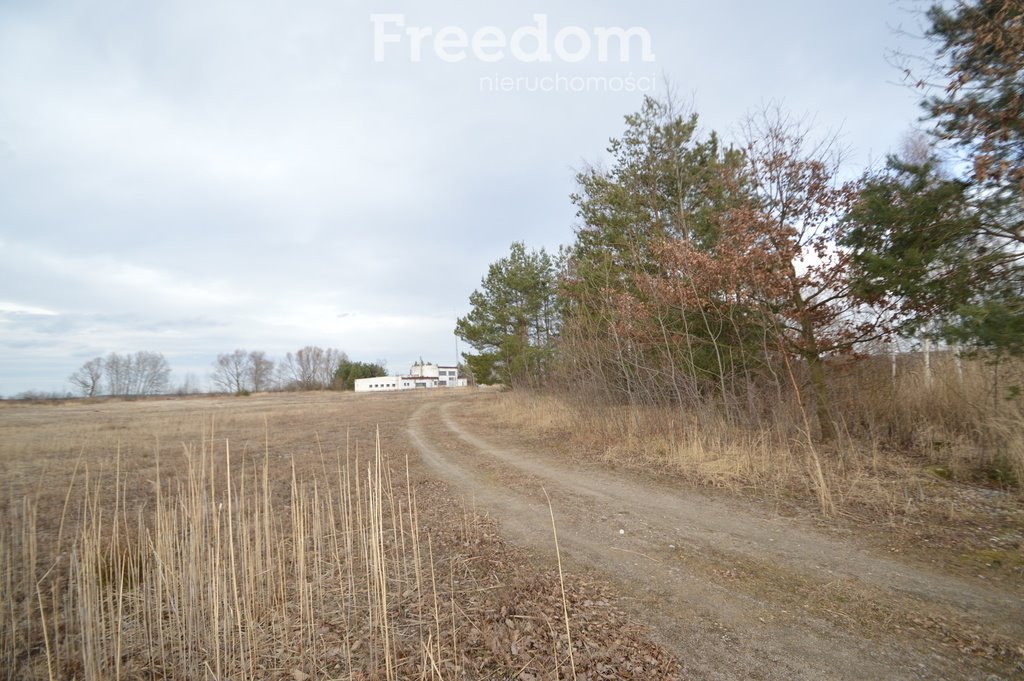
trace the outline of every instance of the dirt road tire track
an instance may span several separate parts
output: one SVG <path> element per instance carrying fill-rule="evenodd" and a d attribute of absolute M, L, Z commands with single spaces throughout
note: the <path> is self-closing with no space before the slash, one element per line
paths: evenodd
<path fill-rule="evenodd" d="M 1024 635 L 1024 608 L 1019 598 L 991 591 L 952 577 L 925 572 L 825 535 L 809 526 L 789 519 L 771 518 L 743 505 L 715 500 L 695 491 L 663 488 L 604 471 L 572 469 L 541 453 L 524 451 L 477 436 L 456 414 L 457 402 L 425 403 L 411 416 L 407 434 L 428 468 L 498 520 L 509 539 L 550 557 L 554 553 L 545 489 L 550 495 L 557 520 L 562 555 L 573 569 L 592 570 L 615 584 L 638 617 L 652 627 L 657 639 L 678 655 L 689 675 L 704 678 L 946 678 L 964 673 L 947 651 L 875 637 L 793 607 L 793 601 L 774 602 L 770 594 L 732 587 L 693 566 L 718 562 L 727 573 L 733 556 L 829 584 L 838 580 L 862 584 L 882 598 L 892 594 L 894 602 L 919 603 L 939 612 L 966 617 L 1011 638 Z M 979 668 L 977 678 L 989 677 Z"/>

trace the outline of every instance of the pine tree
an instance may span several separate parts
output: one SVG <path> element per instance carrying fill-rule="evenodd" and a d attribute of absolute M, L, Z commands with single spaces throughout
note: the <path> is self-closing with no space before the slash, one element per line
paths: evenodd
<path fill-rule="evenodd" d="M 509 255 L 491 264 L 480 288 L 469 296 L 472 309 L 466 316 L 457 320 L 456 334 L 476 350 L 476 354 L 463 353 L 477 383 L 503 383 L 509 386 L 538 384 L 548 365 L 558 327 L 557 302 L 557 262 L 544 249 L 528 251 L 521 242 L 512 243 Z"/>
<path fill-rule="evenodd" d="M 914 333 L 923 329 L 954 343 L 1011 354 L 1024 354 L 1024 35 L 1024 5 L 1017 0 L 959 1 L 949 8 L 936 4 L 926 14 L 932 26 L 926 35 L 936 44 L 936 71 L 945 84 L 940 93 L 923 98 L 926 119 L 934 123 L 932 157 L 922 160 L 890 157 L 886 170 L 866 178 L 861 197 L 850 213 L 844 243 L 852 248 L 859 273 L 857 285 L 865 292 L 889 291 L 900 298 L 905 316 L 904 332 Z M 957 177 L 939 171 L 943 168 L 965 168 Z M 944 163 L 939 159 L 943 151 L 954 155 Z M 929 89 L 926 77 L 917 84 Z"/>

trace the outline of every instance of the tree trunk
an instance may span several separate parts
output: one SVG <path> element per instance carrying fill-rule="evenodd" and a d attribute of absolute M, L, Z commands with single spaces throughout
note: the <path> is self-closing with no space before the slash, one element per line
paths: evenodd
<path fill-rule="evenodd" d="M 805 356 L 808 366 L 811 383 L 815 399 L 815 408 L 821 434 L 821 441 L 828 442 L 834 440 L 836 436 L 836 428 L 831 413 L 827 377 L 824 363 L 818 354 L 814 352 L 807 352 Z"/>
<path fill-rule="evenodd" d="M 897 379 L 897 349 L 895 344 L 890 344 L 891 375 L 891 381 L 893 389 L 895 390 Z"/>
<path fill-rule="evenodd" d="M 836 436 L 836 429 L 831 413 L 826 367 L 823 362 L 813 321 L 807 312 L 806 302 L 797 288 L 793 294 L 794 307 L 800 314 L 800 347 L 798 351 L 807 362 L 810 379 L 815 400 L 815 409 L 822 441 L 827 442 L 834 440 Z"/>
<path fill-rule="evenodd" d="M 931 348 L 931 339 L 926 337 L 923 342 L 924 371 L 925 383 L 926 388 L 930 390 L 932 386 Z"/>

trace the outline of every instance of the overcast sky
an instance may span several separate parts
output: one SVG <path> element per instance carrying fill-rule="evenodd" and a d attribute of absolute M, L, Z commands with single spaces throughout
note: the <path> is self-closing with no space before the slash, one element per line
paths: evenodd
<path fill-rule="evenodd" d="M 182 2 L 0 0 L 0 395 L 68 389 L 67 376 L 87 359 L 112 352 L 159 351 L 168 358 L 177 384 L 190 372 L 205 381 L 215 355 L 238 348 L 263 349 L 275 357 L 308 344 L 340 348 L 355 360 L 384 360 L 392 370 L 402 371 L 414 360 L 453 361 L 456 349 L 452 330 L 489 263 L 504 255 L 513 240 L 551 249 L 572 240 L 574 172 L 604 157 L 608 139 L 623 132 L 623 116 L 640 108 L 643 94 L 664 95 L 666 79 L 700 114 L 703 127 L 730 137 L 745 114 L 772 100 L 842 136 L 851 175 L 890 152 L 919 115 L 915 98 L 885 59 L 896 48 L 924 51 L 893 30 L 916 20 L 891 0 L 766 2 L 544 1 L 529 3 L 315 0 Z M 615 45 L 602 61 L 596 30 L 640 28 L 624 58 Z M 548 61 L 527 61 L 543 54 L 535 38 L 546 25 Z M 424 36 L 418 60 L 409 30 Z"/>

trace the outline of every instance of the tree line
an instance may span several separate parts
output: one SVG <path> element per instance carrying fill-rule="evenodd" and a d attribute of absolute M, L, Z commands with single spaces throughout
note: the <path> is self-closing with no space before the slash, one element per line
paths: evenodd
<path fill-rule="evenodd" d="M 171 370 L 163 355 L 155 352 L 140 351 L 133 354 L 110 353 L 105 357 L 96 357 L 86 362 L 69 377 L 70 384 L 83 396 L 92 397 L 103 394 L 124 397 L 146 396 L 167 393 Z"/>
<path fill-rule="evenodd" d="M 282 360 L 275 361 L 269 358 L 265 352 L 237 349 L 231 353 L 218 355 L 211 378 L 214 385 L 219 391 L 240 394 L 273 390 L 353 390 L 355 379 L 374 377 L 386 375 L 387 371 L 382 363 L 351 361 L 344 352 L 333 348 L 322 348 L 318 346 L 306 346 L 293 353 L 289 351 Z"/>
<path fill-rule="evenodd" d="M 352 361 L 340 349 L 306 346 L 293 353 L 289 351 L 281 360 L 273 360 L 266 352 L 237 349 L 230 353 L 219 354 L 213 362 L 210 377 L 211 386 L 215 392 L 239 394 L 277 390 L 353 390 L 356 378 L 383 376 L 387 372 L 382 363 Z M 163 355 L 155 352 L 140 351 L 135 353 L 114 353 L 90 359 L 69 376 L 69 382 L 80 395 L 86 397 L 108 396 L 137 397 L 170 393 L 170 367 Z"/>
<path fill-rule="evenodd" d="M 702 132 L 697 114 L 682 111 L 672 99 L 646 99 L 640 111 L 626 117 L 624 133 L 610 142 L 608 167 L 589 167 L 577 174 L 575 241 L 555 255 L 514 243 L 509 254 L 491 265 L 479 289 L 470 296 L 471 311 L 457 322 L 456 333 L 476 351 L 465 355 L 479 382 L 557 386 L 589 396 L 624 403 L 720 404 L 728 417 L 756 414 L 784 395 L 809 394 L 819 434 L 827 440 L 837 433 L 830 392 L 830 365 L 865 354 L 896 335 L 926 337 L 999 358 L 1024 354 L 1024 5 L 1008 0 L 980 0 L 932 7 L 927 13 L 941 87 L 930 87 L 922 101 L 926 127 L 880 168 L 868 169 L 855 181 L 842 180 L 842 157 L 833 138 L 815 138 L 806 124 L 776 107 L 765 107 L 742 124 L 740 136 L 727 142 L 714 132 Z"/>

